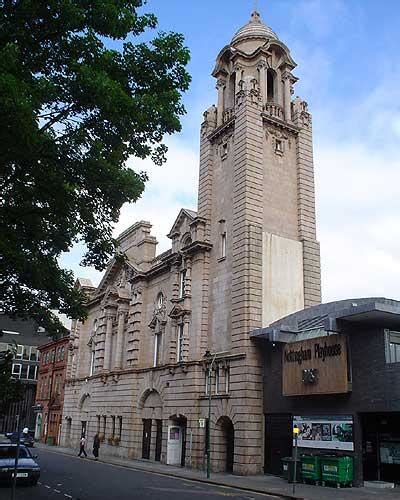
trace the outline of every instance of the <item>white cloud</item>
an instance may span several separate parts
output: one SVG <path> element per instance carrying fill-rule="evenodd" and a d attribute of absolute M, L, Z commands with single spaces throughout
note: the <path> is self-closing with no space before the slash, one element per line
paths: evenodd
<path fill-rule="evenodd" d="M 400 217 L 400 159 L 389 150 L 378 149 L 367 141 L 363 144 L 352 143 L 351 139 L 346 143 L 325 145 L 316 148 L 316 192 L 317 198 L 318 232 L 321 245 L 322 285 L 324 302 L 341 298 L 364 296 L 386 296 L 392 298 L 400 298 L 398 283 L 400 279 L 400 241 L 399 237 Z"/>
<path fill-rule="evenodd" d="M 149 160 L 141 162 L 131 159 L 128 163 L 136 170 L 145 170 L 149 176 L 149 180 L 142 198 L 134 204 L 125 205 L 122 209 L 120 219 L 114 233 L 117 235 L 137 221 L 144 220 L 151 222 L 153 226 L 152 232 L 157 238 L 159 242 L 158 253 L 164 251 L 170 247 L 170 241 L 166 236 L 170 230 L 181 207 L 196 210 L 197 202 L 198 164 L 199 159 L 198 152 L 193 150 L 178 139 L 174 139 L 167 142 L 169 148 L 166 164 L 160 167 L 155 165 Z"/>

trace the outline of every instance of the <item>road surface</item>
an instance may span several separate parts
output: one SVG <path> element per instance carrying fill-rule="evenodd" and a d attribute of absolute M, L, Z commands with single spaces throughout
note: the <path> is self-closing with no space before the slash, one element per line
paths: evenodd
<path fill-rule="evenodd" d="M 41 477 L 39 483 L 36 487 L 18 486 L 16 494 L 16 500 L 101 500 L 187 500 L 220 500 L 224 499 L 235 500 L 260 500 L 271 499 L 275 497 L 207 484 L 174 477 L 169 477 L 149 472 L 136 470 L 95 461 L 57 453 L 43 449 L 34 449 L 41 467 Z M 7 487 L 0 487 L 0 498 L 6 500 L 11 499 L 11 489 Z"/>

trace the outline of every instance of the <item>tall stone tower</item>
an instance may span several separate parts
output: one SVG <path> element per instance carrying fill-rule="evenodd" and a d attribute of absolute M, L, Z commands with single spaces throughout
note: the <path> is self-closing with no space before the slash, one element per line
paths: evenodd
<path fill-rule="evenodd" d="M 261 365 L 248 334 L 254 329 L 268 324 L 290 313 L 319 303 L 321 298 L 319 245 L 316 238 L 314 182 L 311 116 L 304 101 L 298 98 L 292 100 L 293 87 L 298 79 L 291 73 L 296 66 L 287 47 L 270 28 L 263 23 L 258 12 L 253 12 L 250 21 L 235 34 L 231 42 L 218 55 L 213 75 L 217 81 L 218 103 L 205 112 L 201 132 L 201 140 L 198 215 L 206 221 L 206 238 L 213 246 L 209 256 L 207 324 L 208 330 L 208 349 L 212 352 L 225 353 L 230 358 L 230 377 L 231 411 L 234 415 L 235 433 L 235 472 L 240 473 L 254 473 L 261 470 L 262 456 L 262 382 Z"/>

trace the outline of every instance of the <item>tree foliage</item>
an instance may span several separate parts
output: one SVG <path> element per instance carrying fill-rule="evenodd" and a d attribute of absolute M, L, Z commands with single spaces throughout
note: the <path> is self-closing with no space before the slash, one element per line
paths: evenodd
<path fill-rule="evenodd" d="M 127 168 L 127 159 L 132 156 L 142 159 L 149 158 L 161 165 L 165 160 L 166 147 L 162 142 L 164 136 L 180 130 L 180 118 L 185 111 L 181 101 L 182 92 L 187 90 L 190 80 L 186 67 L 190 57 L 181 34 L 159 32 L 151 42 L 133 41 L 135 36 L 147 36 L 147 29 L 156 27 L 158 21 L 153 14 L 139 14 L 144 0 L 0 0 L 0 232 L 0 310 L 8 314 L 22 314 L 33 317 L 48 329 L 60 327 L 48 310 L 55 309 L 74 318 L 85 318 L 84 297 L 74 286 L 73 273 L 60 267 L 59 256 L 77 242 L 85 243 L 87 250 L 82 263 L 101 270 L 116 248 L 112 230 L 123 204 L 137 201 L 145 186 L 146 174 Z"/>
<path fill-rule="evenodd" d="M 12 378 L 12 362 L 15 352 L 11 349 L 6 351 L 0 352 L 0 415 L 4 415 L 7 411 L 8 406 L 10 403 L 17 402 L 23 399 L 23 386 L 20 380 Z"/>

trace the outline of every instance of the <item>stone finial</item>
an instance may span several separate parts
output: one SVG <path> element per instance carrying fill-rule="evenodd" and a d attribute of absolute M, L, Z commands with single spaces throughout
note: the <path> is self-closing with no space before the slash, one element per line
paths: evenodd
<path fill-rule="evenodd" d="M 262 23 L 261 17 L 258 11 L 256 10 L 254 10 L 251 15 L 250 21 L 248 22 L 253 23 Z"/>

